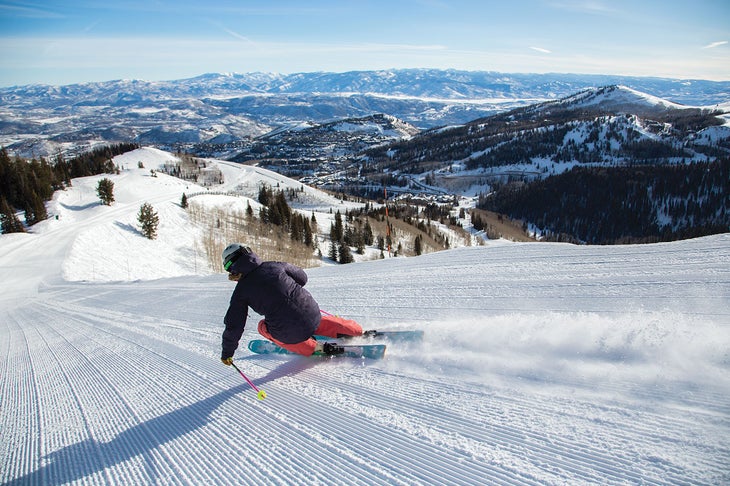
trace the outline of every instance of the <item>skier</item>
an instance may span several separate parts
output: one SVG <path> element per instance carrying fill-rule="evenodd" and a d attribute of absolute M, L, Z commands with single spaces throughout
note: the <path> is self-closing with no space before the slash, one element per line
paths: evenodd
<path fill-rule="evenodd" d="M 229 280 L 237 282 L 231 298 L 229 307 L 224 319 L 225 327 L 222 337 L 222 348 L 221 361 L 229 366 L 245 327 L 249 307 L 265 318 L 258 323 L 258 333 L 281 347 L 301 355 L 309 356 L 316 352 L 320 354 L 341 354 L 343 349 L 335 344 L 318 342 L 311 336 L 318 335 L 335 338 L 339 335 L 360 336 L 363 332 L 362 327 L 355 321 L 322 314 L 317 303 L 309 292 L 303 288 L 308 279 L 304 270 L 292 264 L 281 262 L 262 261 L 250 248 L 234 242 L 225 248 L 222 255 L 224 269 L 229 272 Z"/>

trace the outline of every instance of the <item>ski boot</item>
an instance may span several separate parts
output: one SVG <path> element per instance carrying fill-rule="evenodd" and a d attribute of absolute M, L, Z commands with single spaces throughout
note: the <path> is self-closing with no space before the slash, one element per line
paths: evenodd
<path fill-rule="evenodd" d="M 332 342 L 326 342 L 324 343 L 318 342 L 315 347 L 315 354 L 319 354 L 329 356 L 343 354 L 344 352 L 344 348 L 336 343 Z"/>

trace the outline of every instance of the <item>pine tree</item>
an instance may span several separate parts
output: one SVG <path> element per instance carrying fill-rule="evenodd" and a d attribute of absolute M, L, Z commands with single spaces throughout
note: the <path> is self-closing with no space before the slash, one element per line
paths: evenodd
<path fill-rule="evenodd" d="M 279 214 L 280 214 L 281 222 L 279 225 L 287 227 L 291 224 L 292 214 L 291 209 L 289 206 L 283 191 L 279 191 L 275 197 L 274 206 Z"/>
<path fill-rule="evenodd" d="M 184 210 L 185 209 L 188 207 L 188 201 L 187 197 L 185 193 L 182 194 L 181 202 L 181 206 Z"/>
<path fill-rule="evenodd" d="M 27 201 L 26 199 L 25 214 L 26 224 L 30 226 L 35 224 L 48 218 L 47 213 L 43 200 L 34 192 L 32 192 Z"/>
<path fill-rule="evenodd" d="M 14 167 L 6 150 L 3 146 L 0 150 L 0 192 L 3 196 L 12 198 L 11 193 L 16 189 L 13 187 Z"/>
<path fill-rule="evenodd" d="M 113 195 L 114 183 L 107 178 L 99 180 L 97 187 L 97 194 L 101 201 L 105 205 L 111 205 L 114 201 L 114 193 Z"/>
<path fill-rule="evenodd" d="M 145 202 L 140 208 L 138 215 L 138 220 L 141 226 L 141 231 L 144 236 L 151 240 L 156 238 L 159 221 L 158 214 L 150 204 Z"/>
<path fill-rule="evenodd" d="M 317 227 L 317 220 L 314 211 L 312 211 L 311 222 L 311 228 L 314 234 L 315 233 L 317 232 L 318 225 Z"/>
<path fill-rule="evenodd" d="M 71 186 L 71 178 L 69 172 L 69 166 L 64 160 L 61 154 L 56 155 L 56 160 L 52 168 L 56 182 L 54 188 L 56 190 L 62 189 L 65 187 Z"/>
<path fill-rule="evenodd" d="M 268 186 L 262 185 L 259 191 L 258 198 L 258 202 L 265 206 L 269 206 L 273 198 L 273 192 Z"/>
<path fill-rule="evenodd" d="M 292 241 L 297 241 L 301 242 L 303 239 L 304 228 L 303 227 L 302 219 L 297 213 L 291 218 L 290 229 L 290 234 Z"/>
<path fill-rule="evenodd" d="M 422 237 L 421 235 L 417 235 L 415 239 L 414 246 L 414 253 L 419 257 L 422 253 Z"/>
<path fill-rule="evenodd" d="M 25 221 L 26 225 L 31 226 L 38 222 L 35 218 L 33 210 L 33 206 L 30 200 L 24 198 L 23 207 Z"/>
<path fill-rule="evenodd" d="M 339 263 L 343 264 L 352 263 L 354 260 L 354 258 L 349 247 L 344 243 L 339 245 Z"/>
<path fill-rule="evenodd" d="M 333 226 L 331 226 L 330 237 L 333 242 L 340 242 L 344 239 L 344 234 L 343 223 L 341 214 L 338 209 L 335 215 L 335 222 Z"/>
<path fill-rule="evenodd" d="M 25 232 L 23 225 L 17 217 L 4 196 L 0 197 L 0 223 L 2 226 L 2 233 L 5 234 L 21 232 Z"/>
<path fill-rule="evenodd" d="M 308 221 L 304 218 L 304 241 L 305 245 L 310 246 L 314 246 L 314 236 L 312 231 L 311 226 Z"/>
<path fill-rule="evenodd" d="M 370 226 L 369 220 L 366 219 L 366 220 L 363 232 L 363 236 L 364 244 L 367 245 L 372 245 L 374 240 L 374 237 L 371 225 Z"/>

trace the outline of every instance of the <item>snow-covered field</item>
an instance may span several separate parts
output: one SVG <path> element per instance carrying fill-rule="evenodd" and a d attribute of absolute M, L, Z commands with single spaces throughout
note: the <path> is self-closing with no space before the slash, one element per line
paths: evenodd
<path fill-rule="evenodd" d="M 308 287 L 325 310 L 359 320 L 367 328 L 424 329 L 427 335 L 421 344 L 391 343 L 384 361 L 250 355 L 244 341 L 257 335 L 250 324 L 235 358 L 240 368 L 269 396 L 261 402 L 236 371 L 219 363 L 220 332 L 232 284 L 209 270 L 193 248 L 195 235 L 178 203 L 188 184 L 165 176 L 149 177 L 150 165 L 166 156 L 147 149 L 127 156 L 146 158 L 147 170 L 130 169 L 113 178 L 117 202 L 111 208 L 98 205 L 95 191 L 97 177 L 77 180 L 48 207 L 58 217 L 36 226 L 32 234 L 0 236 L 0 483 L 21 485 L 90 484 L 430 484 L 730 484 L 730 234 L 666 244 L 604 247 L 496 242 L 421 256 L 311 269 Z M 137 231 L 136 213 L 145 200 L 161 214 L 160 238 L 146 241 Z M 276 177 L 250 167 L 225 166 L 227 181 L 255 186 L 258 177 Z M 327 197 L 313 193 L 305 200 L 309 210 L 325 210 Z"/>

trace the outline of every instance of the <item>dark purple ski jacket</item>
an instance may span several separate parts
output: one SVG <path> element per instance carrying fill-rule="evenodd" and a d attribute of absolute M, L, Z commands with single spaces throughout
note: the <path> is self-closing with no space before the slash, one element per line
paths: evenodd
<path fill-rule="evenodd" d="M 231 358 L 237 348 L 245 327 L 249 307 L 265 319 L 268 331 L 275 339 L 288 344 L 301 342 L 311 337 L 319 325 L 321 316 L 319 306 L 310 293 L 302 287 L 307 283 L 307 276 L 303 269 L 291 264 L 280 262 L 264 262 L 253 252 L 239 258 L 228 271 L 242 274 L 232 294 L 229 307 L 224 319 L 225 327 L 222 337 L 222 359 Z"/>

